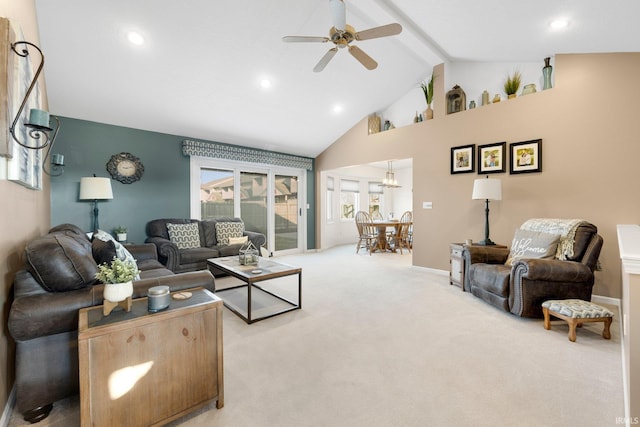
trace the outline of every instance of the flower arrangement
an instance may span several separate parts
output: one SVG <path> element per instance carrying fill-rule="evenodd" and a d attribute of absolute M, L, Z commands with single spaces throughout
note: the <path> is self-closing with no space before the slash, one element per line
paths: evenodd
<path fill-rule="evenodd" d="M 427 106 L 430 106 L 433 100 L 434 92 L 433 88 L 434 80 L 434 76 L 432 75 L 428 81 L 424 82 L 421 83 L 420 86 L 423 91 L 426 100 Z"/>
<path fill-rule="evenodd" d="M 118 226 L 114 228 L 114 233 L 119 234 L 127 233 L 128 230 L 127 227 L 123 226 Z"/>
<path fill-rule="evenodd" d="M 507 95 L 515 95 L 517 92 L 521 84 L 521 74 L 519 71 L 515 71 L 511 76 L 507 76 L 507 80 L 504 84 L 504 90 Z"/>
<path fill-rule="evenodd" d="M 115 257 L 110 263 L 103 263 L 99 265 L 95 277 L 103 283 L 108 284 L 125 283 L 133 280 L 139 273 L 137 266 L 132 261 L 123 261 Z"/>

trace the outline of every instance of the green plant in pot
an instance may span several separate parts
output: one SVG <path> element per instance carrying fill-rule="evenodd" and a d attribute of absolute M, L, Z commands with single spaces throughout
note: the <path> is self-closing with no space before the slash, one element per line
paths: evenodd
<path fill-rule="evenodd" d="M 118 241 L 122 242 L 127 240 L 127 231 L 128 233 L 127 227 L 123 226 L 119 226 L 115 228 L 114 227 L 114 232 Z"/>
<path fill-rule="evenodd" d="M 139 272 L 136 264 L 131 261 L 124 261 L 116 257 L 109 263 L 103 263 L 99 265 L 95 277 L 104 284 L 103 296 L 106 301 L 113 302 L 119 302 L 124 300 L 133 294 L 133 286 L 132 281 L 138 276 Z"/>
<path fill-rule="evenodd" d="M 433 111 L 431 107 L 432 101 L 433 103 L 434 90 L 433 86 L 434 82 L 434 76 L 432 75 L 428 81 L 421 82 L 420 86 L 424 94 L 427 105 L 427 109 L 425 111 L 425 119 L 429 120 L 433 118 Z"/>
<path fill-rule="evenodd" d="M 506 80 L 504 84 L 504 91 L 507 95 L 508 99 L 514 98 L 521 84 L 522 78 L 520 71 L 515 71 L 512 75 L 508 75 Z"/>

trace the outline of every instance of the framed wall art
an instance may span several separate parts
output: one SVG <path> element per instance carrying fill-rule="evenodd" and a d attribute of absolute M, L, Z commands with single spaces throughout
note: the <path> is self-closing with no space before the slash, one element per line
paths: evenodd
<path fill-rule="evenodd" d="M 11 45 L 15 40 L 24 40 L 20 27 L 10 24 L 9 29 L 8 43 L 9 49 L 7 60 L 7 72 L 8 80 L 6 101 L 7 125 L 1 129 L 2 134 L 6 135 L 7 145 L 0 150 L 0 155 L 6 158 L 0 159 L 2 163 L 1 172 L 2 178 L 35 190 L 41 190 L 43 178 L 42 173 L 42 159 L 44 155 L 43 150 L 26 148 L 20 145 L 14 141 L 9 129 L 20 108 L 22 102 L 35 75 L 31 59 L 33 52 L 38 58 L 38 53 L 32 49 L 29 49 L 30 54 L 25 56 L 17 54 L 12 50 Z M 17 139 L 28 144 L 35 140 L 30 136 L 28 128 L 22 124 L 29 122 L 29 113 L 32 108 L 43 109 L 43 95 L 37 81 L 30 95 L 25 104 L 21 115 L 17 122 L 15 131 Z M 18 49 L 22 50 L 22 44 Z"/>
<path fill-rule="evenodd" d="M 540 139 L 514 143 L 510 143 L 510 174 L 541 172 L 542 170 L 542 140 Z"/>
<path fill-rule="evenodd" d="M 450 162 L 451 170 L 451 174 L 466 173 L 475 172 L 475 144 L 470 145 L 451 147 L 451 157 Z"/>
<path fill-rule="evenodd" d="M 505 162 L 506 155 L 505 151 L 506 147 L 506 142 L 498 142 L 500 143 L 487 144 L 478 146 L 478 174 L 501 173 L 506 171 Z"/>

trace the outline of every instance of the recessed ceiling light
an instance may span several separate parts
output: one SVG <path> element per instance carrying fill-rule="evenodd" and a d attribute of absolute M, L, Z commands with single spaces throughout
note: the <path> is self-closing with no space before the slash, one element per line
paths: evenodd
<path fill-rule="evenodd" d="M 333 112 L 337 114 L 338 113 L 342 112 L 343 109 L 341 105 L 335 105 L 333 108 Z"/>
<path fill-rule="evenodd" d="M 556 29 L 560 29 L 564 28 L 568 26 L 568 21 L 563 19 L 558 19 L 560 20 L 555 20 L 550 23 L 551 28 Z"/>
<path fill-rule="evenodd" d="M 260 81 L 260 85 L 261 87 L 266 89 L 270 87 L 272 83 L 271 82 L 269 79 L 265 78 Z"/>
<path fill-rule="evenodd" d="M 141 45 L 144 43 L 144 39 L 142 35 L 136 32 L 132 31 L 127 34 L 127 39 L 133 44 L 137 45 Z"/>

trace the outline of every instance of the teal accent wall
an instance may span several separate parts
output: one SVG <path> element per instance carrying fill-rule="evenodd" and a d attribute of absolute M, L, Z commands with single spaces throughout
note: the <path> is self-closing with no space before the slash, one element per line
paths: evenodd
<path fill-rule="evenodd" d="M 191 137 L 165 134 L 63 117 L 59 117 L 61 126 L 52 152 L 65 155 L 65 170 L 62 175 L 51 178 L 51 226 L 71 222 L 85 230 L 90 231 L 93 214 L 93 202 L 79 200 L 79 187 L 80 179 L 87 176 L 110 177 L 105 167 L 112 155 L 126 151 L 139 158 L 145 169 L 141 180 L 131 184 L 124 184 L 112 179 L 114 199 L 98 202 L 100 229 L 112 232 L 115 227 L 121 225 L 129 228 L 128 241 L 140 243 L 146 239 L 145 228 L 147 221 L 158 218 L 190 218 L 190 159 L 181 152 L 182 141 Z M 315 248 L 315 189 L 313 171 L 307 171 L 307 197 L 310 208 L 307 212 L 307 249 Z"/>

